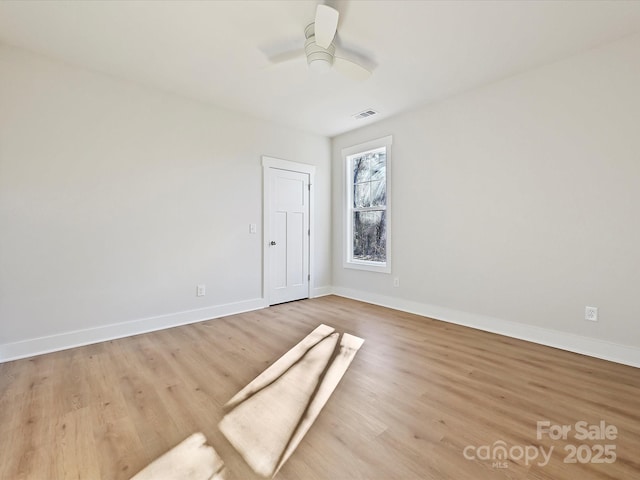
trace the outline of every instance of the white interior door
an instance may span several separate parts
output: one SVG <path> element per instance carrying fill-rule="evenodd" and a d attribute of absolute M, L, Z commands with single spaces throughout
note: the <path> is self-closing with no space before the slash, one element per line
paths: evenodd
<path fill-rule="evenodd" d="M 309 297 L 309 174 L 273 168 L 267 168 L 268 179 L 267 185 L 270 190 L 267 197 L 269 198 L 268 223 L 267 253 L 269 265 L 268 293 L 270 305 Z"/>

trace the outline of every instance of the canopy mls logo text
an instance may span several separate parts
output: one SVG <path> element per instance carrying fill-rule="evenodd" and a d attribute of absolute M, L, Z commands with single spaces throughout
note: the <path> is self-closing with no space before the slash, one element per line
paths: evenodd
<path fill-rule="evenodd" d="M 536 440 L 550 439 L 554 441 L 573 442 L 603 442 L 601 443 L 566 443 L 563 447 L 564 454 L 563 463 L 612 463 L 616 461 L 616 445 L 612 443 L 618 436 L 618 428 L 614 425 L 608 424 L 603 420 L 596 424 L 590 424 L 586 421 L 579 421 L 574 424 L 555 424 L 547 420 L 537 421 L 536 430 Z M 467 445 L 463 451 L 464 458 L 470 460 L 491 461 L 493 468 L 509 468 L 509 461 L 526 465 L 536 465 L 541 467 L 548 466 L 555 448 L 554 444 L 548 447 L 540 445 L 510 445 L 502 440 L 497 440 L 491 445 L 483 445 L 479 446 Z"/>

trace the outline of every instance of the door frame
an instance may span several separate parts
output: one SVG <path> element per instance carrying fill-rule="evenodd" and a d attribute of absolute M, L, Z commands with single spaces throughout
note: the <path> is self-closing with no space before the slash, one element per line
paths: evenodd
<path fill-rule="evenodd" d="M 314 289 L 314 217 L 315 203 L 314 205 L 315 175 L 316 167 L 313 165 L 290 161 L 268 156 L 262 156 L 263 178 L 263 214 L 262 225 L 263 236 L 262 240 L 263 246 L 263 281 L 262 296 L 268 305 L 270 305 L 269 291 L 270 291 L 270 265 L 269 256 L 270 224 L 269 217 L 270 213 L 269 209 L 271 202 L 271 191 L 269 183 L 269 173 L 270 169 L 274 169 L 292 171 L 309 175 L 308 207 L 309 205 L 309 229 L 311 233 L 308 237 L 309 262 L 308 267 L 309 276 L 308 285 L 308 298 L 312 297 L 311 293 Z"/>

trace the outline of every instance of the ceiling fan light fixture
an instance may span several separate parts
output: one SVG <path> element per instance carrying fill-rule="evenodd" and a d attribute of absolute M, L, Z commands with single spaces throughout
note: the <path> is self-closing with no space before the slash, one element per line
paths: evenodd
<path fill-rule="evenodd" d="M 324 58 L 316 58 L 307 62 L 311 70 L 318 73 L 324 73 L 330 70 L 332 65 L 328 59 Z"/>
<path fill-rule="evenodd" d="M 319 73 L 326 72 L 332 68 L 335 51 L 335 47 L 332 43 L 326 48 L 318 46 L 315 41 L 315 36 L 311 35 L 305 42 L 305 53 L 307 58 L 307 62 L 311 70 Z"/>
<path fill-rule="evenodd" d="M 336 47 L 335 43 L 339 14 L 337 10 L 324 4 L 317 5 L 315 22 L 308 24 L 304 31 L 306 40 L 304 46 L 304 51 L 309 69 L 319 74 L 334 69 L 340 74 L 356 81 L 364 81 L 371 75 L 371 71 L 357 60 L 336 56 Z M 272 63 L 282 63 L 298 56 L 300 51 L 282 53 L 271 58 Z"/>

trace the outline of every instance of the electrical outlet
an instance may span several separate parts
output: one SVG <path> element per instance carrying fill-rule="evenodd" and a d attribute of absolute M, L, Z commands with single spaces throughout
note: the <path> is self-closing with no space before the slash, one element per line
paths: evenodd
<path fill-rule="evenodd" d="M 585 320 L 591 321 L 595 321 L 594 322 L 598 321 L 598 308 L 596 307 L 586 306 L 585 309 Z"/>
<path fill-rule="evenodd" d="M 393 286 L 395 287 L 399 287 L 400 285 L 400 281 L 399 277 L 395 277 L 393 280 Z"/>
<path fill-rule="evenodd" d="M 203 284 L 199 284 L 201 285 L 197 285 L 196 295 L 200 297 L 201 296 L 205 296 L 206 292 L 206 286 Z"/>

